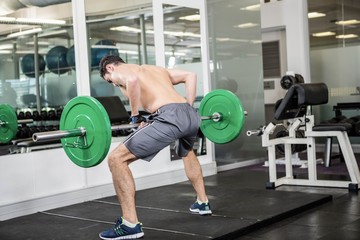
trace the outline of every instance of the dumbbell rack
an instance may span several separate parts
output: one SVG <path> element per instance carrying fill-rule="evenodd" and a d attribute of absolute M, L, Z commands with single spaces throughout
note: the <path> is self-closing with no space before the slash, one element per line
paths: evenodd
<path fill-rule="evenodd" d="M 23 139 L 31 138 L 33 133 L 37 132 L 52 131 L 58 130 L 59 122 L 61 113 L 61 109 L 55 110 L 52 109 L 39 111 L 35 110 L 32 111 L 28 109 L 29 110 L 23 111 L 20 110 L 17 114 L 18 119 L 19 123 L 19 129 L 15 140 L 21 141 Z M 22 119 L 33 120 L 30 122 L 25 123 L 27 124 L 22 124 Z"/>

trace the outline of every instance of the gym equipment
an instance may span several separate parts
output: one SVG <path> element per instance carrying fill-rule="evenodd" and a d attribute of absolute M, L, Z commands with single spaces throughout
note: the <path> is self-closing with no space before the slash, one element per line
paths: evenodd
<path fill-rule="evenodd" d="M 67 155 L 76 165 L 87 168 L 95 166 L 102 162 L 106 156 L 110 148 L 112 131 L 126 129 L 130 129 L 138 126 L 140 124 L 127 124 L 111 126 L 109 118 L 105 109 L 97 99 L 87 96 L 78 96 L 69 101 L 64 108 L 60 121 L 60 131 L 33 133 L 33 142 L 39 141 L 60 140 Z M 200 127 L 205 137 L 216 143 L 224 143 L 232 141 L 238 136 L 242 129 L 244 124 L 244 117 L 246 114 L 238 98 L 232 92 L 225 90 L 216 90 L 206 95 L 200 104 L 199 112 L 202 120 Z"/>
<path fill-rule="evenodd" d="M 328 87 L 323 83 L 308 83 L 306 84 L 295 84 L 291 86 L 275 111 L 274 118 L 277 120 L 283 120 L 289 123 L 287 129 L 288 135 L 270 139 L 278 125 L 271 123 L 256 130 L 251 130 L 247 132 L 248 136 L 255 135 L 262 136 L 262 146 L 268 148 L 269 176 L 270 181 L 266 185 L 267 188 L 274 188 L 283 185 L 314 186 L 348 188 L 349 191 L 358 191 L 360 182 L 360 174 L 358 165 L 347 133 L 352 125 L 348 123 L 332 123 L 315 125 L 315 117 L 311 113 L 311 106 L 328 103 Z M 320 137 L 328 139 L 336 137 L 348 171 L 350 180 L 328 180 L 318 179 L 317 172 L 316 139 Z M 293 154 L 292 145 L 300 145 L 301 151 L 306 145 L 308 175 L 307 173 L 307 178 L 296 178 L 293 174 Z M 283 145 L 285 157 L 285 176 L 279 178 L 277 175 L 276 162 L 276 145 Z M 331 145 L 326 144 L 324 154 L 324 162 L 328 162 L 330 157 Z M 298 132 L 302 132 L 299 136 Z M 304 109 L 309 111 L 302 111 Z"/>
<path fill-rule="evenodd" d="M 27 54 L 23 56 L 21 60 L 21 69 L 25 76 L 32 78 L 36 77 L 35 76 L 35 55 L 33 54 Z M 42 55 L 39 54 L 38 57 L 39 74 L 41 74 L 44 72 L 46 65 L 45 61 Z"/>
<path fill-rule="evenodd" d="M 18 120 L 15 112 L 13 107 L 7 104 L 1 104 L 0 107 L 0 143 L 7 143 L 11 141 L 11 140 L 15 138 L 18 130 L 18 124 L 20 124 L 29 123 L 33 121 L 32 119 L 28 119 Z"/>
<path fill-rule="evenodd" d="M 50 71 L 56 74 L 61 74 L 65 73 L 69 71 L 69 67 L 67 62 L 66 59 L 66 55 L 68 50 L 66 47 L 62 46 L 56 46 L 51 49 L 50 49 L 46 55 L 46 64 L 49 70 Z"/>
<path fill-rule="evenodd" d="M 75 52 L 74 45 L 72 46 L 67 50 L 66 57 L 66 61 L 69 67 L 71 67 L 74 71 L 75 69 Z"/>
<path fill-rule="evenodd" d="M 106 40 L 101 40 L 91 47 L 91 66 L 93 70 L 99 68 L 99 64 L 101 60 L 104 56 L 109 55 L 119 56 L 119 52 L 115 44 L 112 40 L 108 40 L 104 39 Z"/>
<path fill-rule="evenodd" d="M 241 103 L 239 99 L 232 92 L 224 90 L 214 90 L 206 95 L 202 100 L 199 107 L 199 111 L 201 114 L 201 116 L 215 116 L 219 115 L 219 119 L 212 118 L 213 121 L 202 121 L 200 127 L 201 130 L 208 139 L 213 142 L 218 143 L 226 143 L 231 141 L 237 137 L 240 133 L 244 125 L 245 113 Z"/>
<path fill-rule="evenodd" d="M 280 83 L 281 87 L 286 90 L 287 90 L 294 84 L 300 83 L 304 83 L 304 78 L 299 74 L 295 74 L 294 76 L 292 75 L 285 75 L 281 78 Z"/>

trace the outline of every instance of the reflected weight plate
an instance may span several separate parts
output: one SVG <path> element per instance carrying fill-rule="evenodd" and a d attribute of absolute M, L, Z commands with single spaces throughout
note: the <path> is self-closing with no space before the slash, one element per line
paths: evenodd
<path fill-rule="evenodd" d="M 228 90 L 219 89 L 211 92 L 206 95 L 202 100 L 200 104 L 199 111 L 201 116 L 212 116 L 215 112 L 220 113 L 222 117 L 220 121 L 215 121 L 211 119 L 207 120 L 202 120 L 200 127 L 203 134 L 212 142 L 221 144 L 230 142 L 234 140 L 240 133 L 243 128 L 244 124 L 245 117 L 244 110 L 240 101 L 237 96 Z"/>
<path fill-rule="evenodd" d="M 95 166 L 101 163 L 106 156 L 109 150 L 111 142 L 111 124 L 108 115 L 106 111 L 99 101 L 94 98 L 86 96 L 78 96 L 69 101 L 66 105 L 61 116 L 60 123 L 60 130 L 67 130 L 76 129 L 82 127 L 86 129 L 86 133 L 85 136 L 66 137 L 61 139 L 62 145 L 68 157 L 78 166 L 87 168 Z"/>
<path fill-rule="evenodd" d="M 15 112 L 13 107 L 7 104 L 1 104 L 0 107 L 0 119 L 2 123 L 0 127 L 0 143 L 7 143 L 14 139 L 18 130 L 18 125 L 17 116 Z"/>

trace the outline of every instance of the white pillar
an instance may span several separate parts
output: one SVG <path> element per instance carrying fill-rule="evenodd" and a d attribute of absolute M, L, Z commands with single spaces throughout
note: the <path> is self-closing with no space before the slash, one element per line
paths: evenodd
<path fill-rule="evenodd" d="M 86 21 L 85 17 L 85 13 L 84 0 L 72 0 L 73 25 L 74 35 L 75 57 L 76 69 L 76 73 L 77 95 L 85 95 L 90 96 L 90 80 L 89 65 L 88 42 Z"/>

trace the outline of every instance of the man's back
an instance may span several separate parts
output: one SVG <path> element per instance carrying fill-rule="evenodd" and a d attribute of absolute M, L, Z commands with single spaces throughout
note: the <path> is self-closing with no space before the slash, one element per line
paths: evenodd
<path fill-rule="evenodd" d="M 174 88 L 171 78 L 168 71 L 164 68 L 150 65 L 144 65 L 140 66 L 128 64 L 130 68 L 134 68 L 135 72 L 140 83 L 141 93 L 141 102 L 143 109 L 151 113 L 156 111 L 160 107 L 170 103 L 185 103 L 186 99 L 177 93 Z"/>

